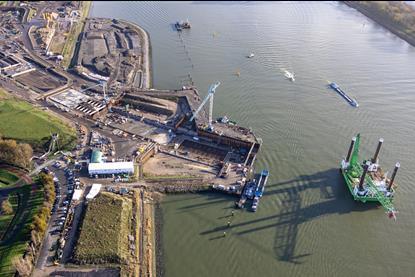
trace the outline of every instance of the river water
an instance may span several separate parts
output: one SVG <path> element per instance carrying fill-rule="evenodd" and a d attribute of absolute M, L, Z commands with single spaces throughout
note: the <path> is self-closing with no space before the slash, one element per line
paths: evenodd
<path fill-rule="evenodd" d="M 264 143 L 258 158 L 257 171 L 266 168 L 271 172 L 265 194 L 256 213 L 238 210 L 234 217 L 230 217 L 234 198 L 216 194 L 191 194 L 166 197 L 162 205 L 164 225 L 163 234 L 165 276 L 387 276 L 409 276 L 415 273 L 415 216 L 414 186 L 410 176 L 414 171 L 415 149 L 415 49 L 352 9 L 337 2 L 314 2 L 310 3 L 288 2 L 186 2 L 176 3 L 138 2 L 94 2 L 91 15 L 125 19 L 137 23 L 147 30 L 151 36 L 154 88 L 181 88 L 189 74 L 203 96 L 212 82 L 222 81 L 216 93 L 214 111 L 215 116 L 226 115 L 242 126 L 251 127 Z M 338 171 L 340 158 L 346 154 L 350 139 L 358 132 L 362 133 L 361 152 L 366 157 L 373 155 L 379 137 L 386 139 L 380 154 L 383 167 L 391 172 L 396 161 L 402 162 L 397 178 L 399 186 L 395 201 L 399 214 L 396 222 L 387 218 L 382 208 L 354 203 Z M 336 93 L 326 88 L 327 80 L 335 81 L 359 102 L 360 108 L 352 108 Z M 187 17 L 193 28 L 179 36 L 171 24 Z M 296 80 L 293 84 L 282 75 L 281 67 L 295 72 Z M 245 57 L 252 52 L 256 54 L 252 60 Z M 232 221 L 231 228 L 226 227 L 228 220 Z"/>

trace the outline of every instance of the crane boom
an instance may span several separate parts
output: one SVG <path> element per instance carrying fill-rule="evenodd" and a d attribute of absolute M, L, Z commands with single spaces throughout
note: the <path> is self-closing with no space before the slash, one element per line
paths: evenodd
<path fill-rule="evenodd" d="M 194 113 L 190 120 L 189 119 L 190 122 L 194 120 L 194 119 L 202 109 L 207 102 L 209 100 L 210 100 L 209 111 L 209 128 L 212 129 L 212 123 L 213 105 L 213 97 L 215 93 L 216 89 L 220 84 L 220 82 L 215 82 L 217 83 L 213 84 L 209 87 L 208 94 L 197 109 Z"/>
<path fill-rule="evenodd" d="M 100 81 L 99 84 L 96 84 L 80 91 L 82 93 L 90 89 L 100 86 L 102 86 L 103 90 L 104 99 L 106 99 L 106 92 L 107 86 L 107 82 L 103 81 Z"/>

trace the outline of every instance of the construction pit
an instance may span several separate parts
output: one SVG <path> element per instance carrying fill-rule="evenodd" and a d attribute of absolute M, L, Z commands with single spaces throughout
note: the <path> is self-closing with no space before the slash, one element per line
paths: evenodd
<path fill-rule="evenodd" d="M 16 76 L 15 79 L 18 82 L 30 88 L 36 92 L 42 94 L 47 93 L 57 88 L 66 84 L 66 81 L 50 74 L 41 69 L 37 69 L 37 70 Z"/>
<path fill-rule="evenodd" d="M 239 194 L 253 171 L 253 164 L 262 142 L 248 129 L 232 124 L 216 121 L 212 122 L 213 130 L 207 129 L 208 123 L 207 112 L 201 109 L 194 120 L 190 121 L 201 102 L 198 92 L 194 88 L 170 91 L 166 90 L 147 90 L 131 89 L 124 91 L 111 107 L 108 113 L 98 119 L 103 125 L 115 128 L 125 136 L 148 141 L 154 143 L 151 153 L 141 153 L 136 156 L 136 162 L 139 166 L 138 178 L 146 183 L 152 183 L 156 181 L 160 184 L 185 183 L 191 185 L 198 184 L 205 189 L 207 185 L 220 185 L 229 188 L 228 192 Z"/>
<path fill-rule="evenodd" d="M 27 55 L 14 54 L 7 52 L 0 52 L 0 74 L 6 76 L 27 89 L 30 89 L 38 94 L 45 95 L 67 85 L 68 80 L 51 68 L 47 68 L 42 64 Z"/>

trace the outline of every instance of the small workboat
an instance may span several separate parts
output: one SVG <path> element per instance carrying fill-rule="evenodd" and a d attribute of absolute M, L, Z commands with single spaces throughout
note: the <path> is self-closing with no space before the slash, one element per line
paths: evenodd
<path fill-rule="evenodd" d="M 255 56 L 254 53 L 250 53 L 247 57 L 248 58 L 253 58 Z"/>
<path fill-rule="evenodd" d="M 295 78 L 294 73 L 292 73 L 286 70 L 284 70 L 284 76 L 288 79 L 293 82 L 295 81 Z"/>
<path fill-rule="evenodd" d="M 175 26 L 177 31 L 182 31 L 184 29 L 190 29 L 191 27 L 190 23 L 187 18 L 187 20 L 183 22 L 184 21 L 179 22 L 178 20 L 175 24 Z"/>

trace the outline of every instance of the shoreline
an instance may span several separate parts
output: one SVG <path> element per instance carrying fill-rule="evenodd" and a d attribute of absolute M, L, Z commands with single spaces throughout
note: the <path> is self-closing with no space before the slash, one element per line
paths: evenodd
<path fill-rule="evenodd" d="M 353 1 L 342 1 L 343 3 L 349 7 L 354 9 L 359 12 L 366 17 L 384 28 L 385 29 L 395 35 L 399 38 L 405 41 L 410 45 L 414 47 L 415 47 L 415 37 L 412 37 L 398 29 L 394 26 L 391 25 L 391 23 L 387 22 L 388 20 L 384 18 L 382 18 L 378 15 L 373 13 L 373 12 L 366 9 L 357 3 Z"/>
<path fill-rule="evenodd" d="M 156 264 L 155 275 L 156 277 L 160 277 L 164 276 L 165 271 L 164 270 L 164 258 L 163 243 L 162 238 L 163 218 L 163 214 L 161 206 L 162 197 L 164 197 L 164 194 L 163 196 L 156 200 L 154 206 L 154 211 L 155 245 L 155 252 Z"/>

